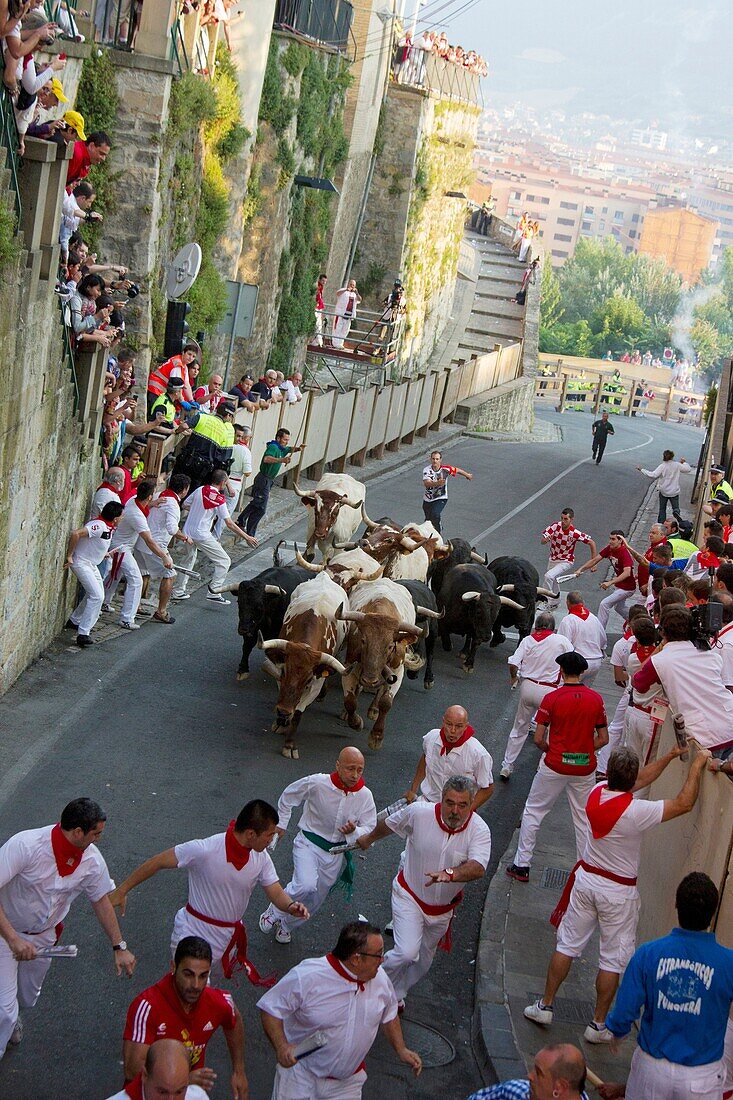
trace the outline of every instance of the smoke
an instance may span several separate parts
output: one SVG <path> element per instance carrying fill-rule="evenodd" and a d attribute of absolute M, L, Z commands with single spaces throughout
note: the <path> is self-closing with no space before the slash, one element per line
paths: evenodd
<path fill-rule="evenodd" d="M 694 349 L 690 337 L 690 330 L 694 322 L 694 312 L 695 308 L 704 304 L 720 292 L 720 286 L 715 284 L 704 287 L 700 287 L 681 297 L 677 311 L 671 322 L 672 343 L 691 363 L 694 359 Z"/>

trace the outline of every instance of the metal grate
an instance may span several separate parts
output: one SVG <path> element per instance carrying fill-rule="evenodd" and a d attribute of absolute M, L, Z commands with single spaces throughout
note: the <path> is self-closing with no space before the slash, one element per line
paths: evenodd
<path fill-rule="evenodd" d="M 554 1002 L 557 1020 L 570 1023 L 586 1024 L 593 1019 L 595 1008 L 594 1002 L 584 1000 L 564 998 L 556 998 Z"/>
<path fill-rule="evenodd" d="M 401 1022 L 404 1039 L 409 1048 L 417 1051 L 420 1055 L 425 1068 L 436 1068 L 448 1065 L 455 1059 L 455 1049 L 452 1043 L 436 1030 L 423 1024 L 419 1024 L 402 1016 Z"/>
<path fill-rule="evenodd" d="M 543 888 L 556 889 L 562 889 L 566 885 L 570 872 L 562 869 L 550 867 L 546 867 L 542 874 L 540 885 Z"/>

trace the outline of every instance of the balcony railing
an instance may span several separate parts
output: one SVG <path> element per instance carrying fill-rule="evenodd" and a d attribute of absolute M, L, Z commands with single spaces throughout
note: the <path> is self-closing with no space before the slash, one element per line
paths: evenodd
<path fill-rule="evenodd" d="M 273 25 L 276 30 L 288 31 L 308 41 L 332 48 L 347 54 L 353 62 L 355 58 L 355 41 L 351 30 L 353 19 L 353 5 L 346 0 L 277 0 Z"/>
<path fill-rule="evenodd" d="M 412 47 L 406 60 L 394 62 L 394 82 L 406 86 L 421 89 L 428 93 L 443 98 L 479 105 L 483 103 L 481 88 L 481 77 L 463 66 L 447 60 L 434 53 Z"/>

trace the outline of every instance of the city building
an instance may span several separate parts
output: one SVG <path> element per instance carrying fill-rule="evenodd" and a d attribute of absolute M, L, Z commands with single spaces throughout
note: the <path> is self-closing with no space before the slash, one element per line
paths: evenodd
<path fill-rule="evenodd" d="M 718 227 L 718 221 L 685 207 L 672 205 L 647 211 L 638 245 L 638 251 L 655 258 L 662 258 L 670 268 L 676 270 L 687 284 L 692 285 L 698 281 L 702 273 L 709 265 Z"/>

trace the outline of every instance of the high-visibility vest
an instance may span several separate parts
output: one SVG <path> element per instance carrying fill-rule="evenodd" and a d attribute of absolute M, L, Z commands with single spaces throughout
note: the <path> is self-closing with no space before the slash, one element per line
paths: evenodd
<path fill-rule="evenodd" d="M 668 537 L 667 541 L 673 549 L 673 561 L 679 561 L 688 559 L 691 555 L 697 552 L 699 548 L 693 542 L 677 537 Z"/>
<path fill-rule="evenodd" d="M 206 413 L 200 413 L 197 421 L 193 428 L 193 432 L 209 440 L 222 449 L 231 448 L 234 444 L 234 428 L 232 424 L 226 423 L 217 415 Z"/>
<path fill-rule="evenodd" d="M 151 371 L 148 380 L 147 391 L 158 396 L 163 395 L 166 391 L 170 377 L 180 377 L 184 384 L 184 388 L 190 389 L 190 384 L 187 366 L 183 363 L 181 355 L 172 357 Z"/>
<path fill-rule="evenodd" d="M 715 500 L 716 493 L 722 491 L 727 497 L 729 501 L 733 500 L 733 487 L 724 479 L 713 486 L 711 482 L 710 488 L 709 499 L 711 501 Z"/>
<path fill-rule="evenodd" d="M 179 417 L 179 413 L 175 406 L 174 402 L 170 400 L 165 392 L 156 399 L 151 408 L 150 417 L 154 420 L 156 411 L 161 408 L 164 413 L 166 420 L 172 422 Z"/>

